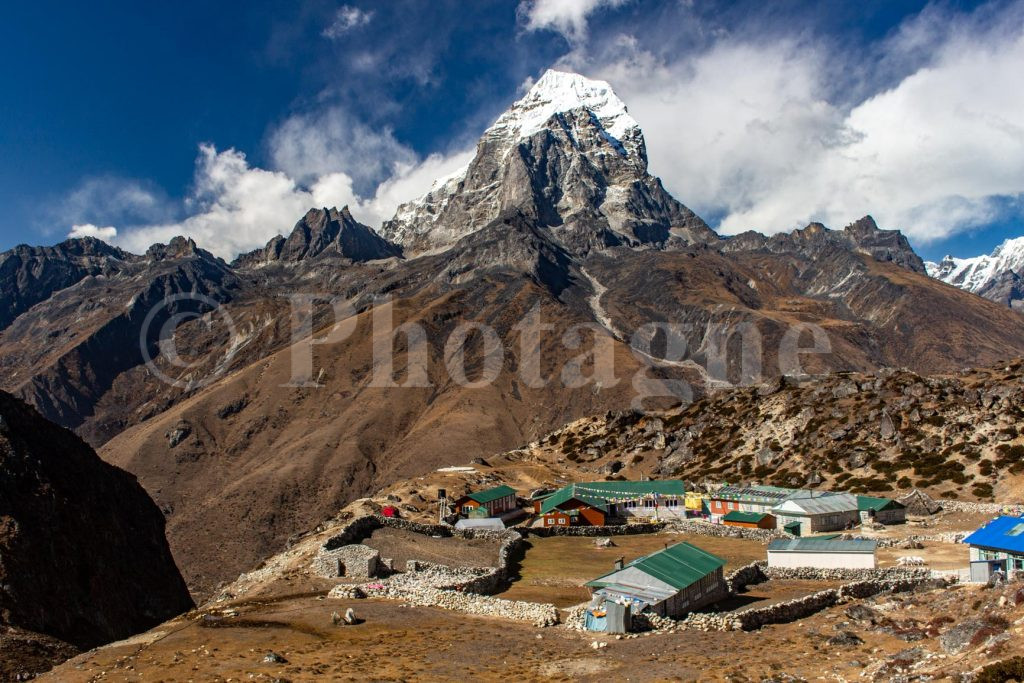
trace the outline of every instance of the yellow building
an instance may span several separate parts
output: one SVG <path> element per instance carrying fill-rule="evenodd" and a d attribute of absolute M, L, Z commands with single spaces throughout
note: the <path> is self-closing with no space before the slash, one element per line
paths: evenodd
<path fill-rule="evenodd" d="M 699 513 L 703 508 L 704 495 L 701 492 L 689 491 L 684 494 L 684 505 L 687 510 Z"/>

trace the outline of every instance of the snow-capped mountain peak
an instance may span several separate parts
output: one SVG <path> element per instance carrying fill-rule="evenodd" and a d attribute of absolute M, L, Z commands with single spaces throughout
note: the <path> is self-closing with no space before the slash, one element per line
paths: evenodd
<path fill-rule="evenodd" d="M 1019 273 L 1024 272 L 1024 236 L 1006 240 L 994 249 L 991 254 L 965 258 L 959 258 L 948 255 L 939 263 L 930 262 L 926 264 L 928 274 L 935 278 L 974 293 L 978 293 L 984 290 L 1003 273 L 1010 272 Z"/>
<path fill-rule="evenodd" d="M 608 136 L 621 143 L 631 134 L 639 131 L 639 125 L 628 112 L 627 107 L 605 81 L 589 79 L 578 74 L 549 69 L 534 83 L 525 96 L 518 101 L 508 110 L 488 129 L 487 134 L 500 135 L 512 139 L 524 139 L 542 130 L 550 119 L 557 114 L 582 108 L 591 112 L 597 119 Z"/>
<path fill-rule="evenodd" d="M 532 218 L 535 223 L 556 230 L 563 245 L 584 251 L 596 246 L 617 244 L 646 245 L 664 244 L 671 238 L 685 243 L 714 241 L 718 237 L 692 212 L 666 193 L 659 180 L 648 174 L 645 144 L 641 128 L 607 82 L 550 69 L 480 137 L 474 158 L 465 169 L 435 183 L 424 196 L 399 206 L 394 217 L 382 226 L 382 236 L 405 247 L 406 253 L 424 253 L 444 249 L 499 217 L 505 211 L 516 210 Z"/>

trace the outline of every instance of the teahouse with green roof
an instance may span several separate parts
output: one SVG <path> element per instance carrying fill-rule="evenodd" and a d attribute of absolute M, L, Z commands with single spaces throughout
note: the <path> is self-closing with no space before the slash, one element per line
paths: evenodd
<path fill-rule="evenodd" d="M 630 605 L 632 614 L 648 611 L 663 616 L 676 618 L 722 599 L 729 594 L 723 575 L 725 560 L 686 542 L 681 542 L 623 565 L 618 561 L 613 571 L 587 583 L 593 594 L 601 596 L 610 601 Z"/>
<path fill-rule="evenodd" d="M 638 518 L 645 521 L 685 518 L 686 512 L 684 501 L 685 489 L 683 482 L 678 480 L 653 480 L 649 481 L 610 481 L 575 483 L 564 487 L 545 497 L 535 501 L 535 510 L 540 516 L 542 526 L 549 527 L 586 525 L 599 526 L 625 523 L 631 518 Z"/>
<path fill-rule="evenodd" d="M 454 507 L 457 514 L 462 517 L 482 518 L 497 517 L 516 508 L 516 490 L 506 485 L 503 485 L 476 492 L 469 493 L 461 497 L 454 502 Z"/>

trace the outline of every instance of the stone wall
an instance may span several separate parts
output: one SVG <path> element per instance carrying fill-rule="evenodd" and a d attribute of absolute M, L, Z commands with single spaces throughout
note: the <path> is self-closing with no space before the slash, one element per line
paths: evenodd
<path fill-rule="evenodd" d="M 834 605 L 856 599 L 862 599 L 887 591 L 899 592 L 910 590 L 931 579 L 930 571 L 921 569 L 876 569 L 871 570 L 810 570 L 823 573 L 817 576 L 811 575 L 790 576 L 787 572 L 803 570 L 785 570 L 787 575 L 770 577 L 808 579 L 817 578 L 832 579 L 831 572 L 839 571 L 860 572 L 863 578 L 833 589 L 828 589 L 788 601 L 732 613 L 693 613 L 674 627 L 710 631 L 743 630 L 755 630 L 769 624 L 788 623 L 814 614 Z M 771 575 L 773 570 L 768 570 L 767 575 Z"/>
<path fill-rule="evenodd" d="M 996 515 L 1001 514 L 1020 516 L 1024 515 L 1024 504 L 1013 504 L 983 503 L 967 501 L 941 499 L 940 502 L 944 510 L 974 513 L 976 512 Z"/>
<path fill-rule="evenodd" d="M 717 537 L 727 537 L 754 540 L 766 543 L 779 538 L 793 538 L 788 534 L 774 529 L 758 529 L 728 526 L 695 519 L 674 521 L 669 525 L 671 529 L 678 532 Z"/>
<path fill-rule="evenodd" d="M 849 534 L 843 534 L 840 538 L 858 540 L 875 540 L 878 547 L 901 547 L 905 546 L 909 548 L 915 543 L 936 542 L 956 544 L 961 542 L 974 531 L 968 529 L 967 531 L 944 532 L 932 534 L 921 534 L 898 538 L 875 538 L 868 536 Z"/>
<path fill-rule="evenodd" d="M 495 567 L 458 568 L 417 560 L 408 560 L 405 573 L 361 585 L 340 585 L 331 590 L 329 597 L 340 599 L 357 599 L 375 597 L 404 600 L 410 604 L 462 611 L 468 613 L 530 622 L 539 626 L 549 626 L 558 623 L 558 610 L 552 605 L 500 599 L 488 595 L 500 590 L 508 581 L 508 568 L 517 554 L 522 552 L 524 544 L 523 536 L 513 528 L 502 532 L 472 529 L 461 530 L 445 525 L 428 525 L 374 515 L 353 520 L 323 545 L 318 556 L 332 554 L 367 537 L 376 529 L 387 526 L 425 535 L 474 539 L 486 538 L 499 542 Z"/>
<path fill-rule="evenodd" d="M 669 526 L 664 522 L 656 523 L 642 523 L 618 525 L 597 526 L 537 527 L 528 527 L 519 529 L 524 535 L 544 538 L 554 536 L 570 536 L 591 537 L 614 536 L 657 533 Z"/>

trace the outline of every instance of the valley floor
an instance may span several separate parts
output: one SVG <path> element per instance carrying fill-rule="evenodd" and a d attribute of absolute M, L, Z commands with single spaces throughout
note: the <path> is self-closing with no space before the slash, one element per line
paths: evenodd
<path fill-rule="evenodd" d="M 655 634 L 623 640 L 556 627 L 539 629 L 523 624 L 429 608 L 411 608 L 390 600 L 335 601 L 319 596 L 285 596 L 268 603 L 241 603 L 179 618 L 141 636 L 74 658 L 39 680 L 72 681 L 223 681 L 264 680 L 293 681 L 336 680 L 555 680 L 606 681 L 610 675 L 622 680 L 712 680 L 757 681 L 789 675 L 799 679 L 890 680 L 900 671 L 940 674 L 972 669 L 977 663 L 1024 652 L 1019 608 L 1001 607 L 995 591 L 968 586 L 866 600 L 889 624 L 927 623 L 991 616 L 1016 617 L 1006 632 L 1012 636 L 986 650 L 984 646 L 954 655 L 946 653 L 937 637 L 926 636 L 911 642 L 894 627 L 870 627 L 847 616 L 847 606 L 837 606 L 798 622 L 749 632 Z M 355 626 L 333 626 L 331 614 L 351 606 L 365 622 Z M 829 637 L 851 630 L 864 642 L 852 646 L 828 644 Z M 288 661 L 274 664 L 263 661 L 271 651 Z M 599 650 L 590 646 L 595 640 L 608 644 Z"/>

